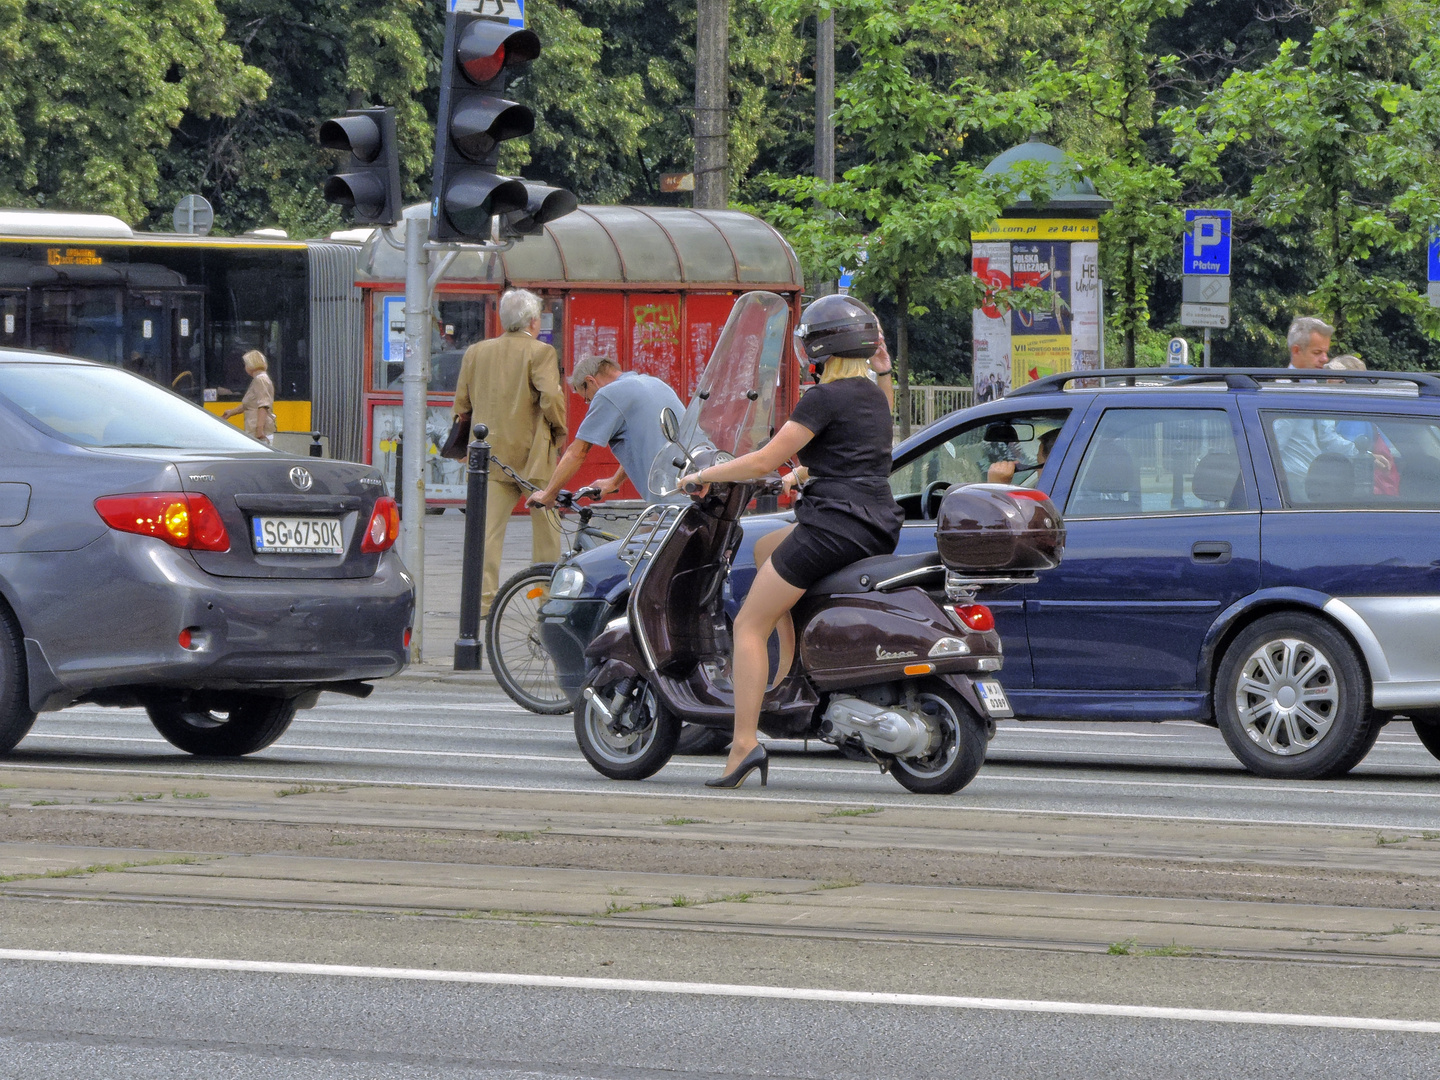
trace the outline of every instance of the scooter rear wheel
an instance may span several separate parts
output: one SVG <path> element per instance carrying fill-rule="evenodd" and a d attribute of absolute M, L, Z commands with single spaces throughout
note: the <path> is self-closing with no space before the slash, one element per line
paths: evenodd
<path fill-rule="evenodd" d="M 988 742 L 986 726 L 957 692 L 942 683 L 926 683 L 916 697 L 919 708 L 943 731 L 942 745 L 926 758 L 895 759 L 891 774 L 906 790 L 921 794 L 951 794 L 965 787 L 978 772 L 984 761 Z"/>
<path fill-rule="evenodd" d="M 642 780 L 659 771 L 673 757 L 682 723 L 659 702 L 653 690 L 646 684 L 641 692 L 626 703 L 612 722 L 593 700 L 586 700 L 575 714 L 574 725 L 578 746 L 593 768 L 609 778 L 623 780 Z M 596 692 L 602 698 L 608 698 L 608 689 Z"/>

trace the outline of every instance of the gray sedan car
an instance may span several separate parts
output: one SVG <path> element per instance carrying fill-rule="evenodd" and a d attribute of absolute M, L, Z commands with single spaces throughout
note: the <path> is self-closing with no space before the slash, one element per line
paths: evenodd
<path fill-rule="evenodd" d="M 7 753 L 26 735 L 37 714 L 81 702 L 145 708 L 158 731 L 178 748 L 194 754 L 232 756 L 258 751 L 281 736 L 299 708 L 310 707 L 324 689 L 365 697 L 371 680 L 395 674 L 405 665 L 414 612 L 413 582 L 393 549 L 400 517 L 377 471 L 369 466 L 276 453 L 170 391 L 112 366 L 41 353 L 0 350 L 0 753 Z"/>

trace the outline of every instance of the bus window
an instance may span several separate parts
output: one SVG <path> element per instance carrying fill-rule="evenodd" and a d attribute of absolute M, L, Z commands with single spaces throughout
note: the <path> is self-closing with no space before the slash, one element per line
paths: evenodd
<path fill-rule="evenodd" d="M 26 308 L 26 295 L 24 291 L 10 292 L 0 291 L 0 344 L 15 347 L 24 347 L 27 343 Z"/>

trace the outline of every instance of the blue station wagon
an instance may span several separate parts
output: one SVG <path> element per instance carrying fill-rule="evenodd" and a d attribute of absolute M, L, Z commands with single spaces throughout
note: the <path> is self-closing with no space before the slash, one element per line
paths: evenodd
<path fill-rule="evenodd" d="M 1018 718 L 1101 721 L 1189 720 L 1215 724 L 1245 768 L 1267 777 L 1316 778 L 1342 775 L 1364 758 L 1384 724 L 1398 716 L 1411 720 L 1424 744 L 1440 758 L 1440 379 L 1425 374 L 1325 371 L 1322 379 L 1283 369 L 1148 370 L 1058 375 L 1024 386 L 1002 399 L 952 414 L 896 447 L 891 485 L 906 514 L 899 552 L 934 550 L 934 515 L 949 486 L 998 479 L 1037 486 L 1061 508 L 1069 531 L 1063 563 L 1031 583 L 983 592 L 1006 646 L 1002 680 Z M 604 620 L 626 571 L 611 544 L 578 558 L 585 581 L 546 610 L 577 646 Z M 731 577 L 737 599 L 754 576 L 749 554 L 755 539 L 787 519 L 775 515 L 750 517 Z M 555 653 L 564 686 L 578 689 L 577 651 Z"/>

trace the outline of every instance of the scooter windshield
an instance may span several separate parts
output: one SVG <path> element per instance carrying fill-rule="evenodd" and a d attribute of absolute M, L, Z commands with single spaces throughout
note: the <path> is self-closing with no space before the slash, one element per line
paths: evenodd
<path fill-rule="evenodd" d="M 693 457 L 700 449 L 713 448 L 736 458 L 758 449 L 770 438 L 780 369 L 787 345 L 788 306 L 783 298 L 767 291 L 745 293 L 734 305 L 679 428 L 678 443 Z M 673 444 L 657 455 L 651 471 L 650 486 L 653 491 L 673 491 L 686 463 Z"/>

